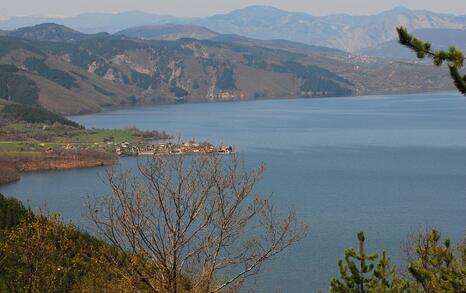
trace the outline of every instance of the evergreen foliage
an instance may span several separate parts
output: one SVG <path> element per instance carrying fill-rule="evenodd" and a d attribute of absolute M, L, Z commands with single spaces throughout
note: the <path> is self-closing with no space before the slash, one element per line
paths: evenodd
<path fill-rule="evenodd" d="M 424 235 L 420 235 L 416 240 L 413 249 L 414 256 L 409 260 L 408 270 L 414 281 L 417 285 L 417 290 L 422 290 L 425 292 L 466 292 L 466 246 L 461 245 L 459 251 L 455 251 L 449 239 L 442 240 L 441 235 L 437 230 L 433 230 Z"/>
<path fill-rule="evenodd" d="M 312 95 L 325 96 L 331 95 L 342 96 L 347 96 L 352 94 L 352 90 L 342 85 L 353 86 L 353 83 L 346 79 L 326 69 L 312 65 L 304 65 L 293 61 L 283 62 L 283 65 L 275 64 L 271 65 L 272 70 L 281 73 L 287 73 L 292 74 L 302 79 L 303 83 L 301 87 L 304 96 Z"/>
<path fill-rule="evenodd" d="M 151 76 L 146 74 L 144 74 L 134 71 L 132 71 L 131 74 L 131 78 L 133 82 L 134 83 L 139 87 L 144 89 L 148 89 L 150 87 L 151 83 Z"/>
<path fill-rule="evenodd" d="M 189 92 L 182 88 L 177 86 L 172 86 L 171 85 L 170 90 L 177 98 L 181 98 L 186 96 L 189 95 Z"/>
<path fill-rule="evenodd" d="M 29 212 L 22 204 L 21 202 L 16 199 L 12 198 L 8 198 L 4 196 L 4 195 L 0 193 L 0 230 L 9 229 L 19 224 L 19 223 Z"/>
<path fill-rule="evenodd" d="M 75 122 L 65 118 L 59 114 L 51 112 L 45 109 L 40 106 L 34 105 L 31 106 L 29 105 L 11 104 L 5 106 L 0 113 L 0 115 L 4 117 L 9 120 L 15 120 L 22 121 L 30 123 L 39 123 L 52 124 L 57 122 L 64 125 L 68 125 L 74 127 L 82 128 L 82 126 Z"/>
<path fill-rule="evenodd" d="M 66 72 L 55 69 L 52 69 L 47 66 L 44 59 L 29 58 L 25 60 L 25 64 L 30 70 L 34 71 L 48 79 L 68 89 L 75 88 L 79 88 L 79 86 L 76 82 L 75 78 Z"/>
<path fill-rule="evenodd" d="M 245 64 L 249 66 L 261 69 L 263 69 L 267 68 L 267 62 L 259 55 L 247 54 L 243 54 L 243 56 L 245 60 Z"/>
<path fill-rule="evenodd" d="M 217 78 L 217 80 L 216 85 L 217 89 L 224 91 L 232 90 L 236 90 L 237 89 L 236 84 L 236 80 L 234 76 L 234 69 L 228 66 L 224 68 L 223 68 Z"/>
<path fill-rule="evenodd" d="M 364 234 L 358 232 L 359 247 L 357 251 L 352 248 L 345 251 L 345 259 L 338 262 L 340 277 L 331 281 L 330 291 L 334 293 L 383 293 L 414 292 L 419 293 L 454 292 L 466 292 L 466 242 L 462 243 L 456 250 L 452 247 L 449 239 L 442 240 L 440 233 L 434 229 L 416 236 L 413 242 L 408 244 L 408 259 L 406 272 L 401 273 L 397 272 L 396 268 L 390 265 L 390 259 L 383 251 L 381 255 L 375 254 L 366 254 L 364 250 Z"/>
<path fill-rule="evenodd" d="M 426 57 L 432 58 L 435 65 L 440 67 L 445 61 L 448 65 L 450 73 L 456 87 L 462 94 L 466 95 L 466 75 L 462 76 L 460 70 L 464 65 L 465 55 L 460 49 L 451 46 L 448 51 L 442 50 L 433 50 L 430 43 L 423 41 L 408 33 L 407 29 L 404 27 L 398 27 L 397 30 L 399 38 L 399 43 L 409 48 L 415 52 L 418 58 L 422 59 Z"/>
<path fill-rule="evenodd" d="M 396 275 L 396 269 L 390 265 L 390 259 L 386 255 L 384 251 L 380 257 L 377 253 L 366 254 L 364 246 L 365 237 L 362 231 L 357 234 L 358 242 L 358 249 L 351 248 L 346 250 L 344 260 L 339 260 L 338 263 L 340 274 L 340 278 L 331 281 L 330 288 L 330 292 L 347 293 L 351 293 L 355 292 L 359 293 L 384 292 L 397 292 Z"/>
<path fill-rule="evenodd" d="M 58 215 L 50 215 L 40 214 L 36 216 L 19 201 L 15 199 L 6 197 L 0 194 L 0 292 L 132 292 L 128 283 L 111 271 L 109 267 L 117 267 L 124 270 L 129 265 L 128 260 L 118 256 L 116 250 L 111 246 L 78 229 L 73 224 L 65 224 Z M 119 262 L 110 264 L 102 255 L 114 255 Z M 143 284 L 139 284 L 140 292 L 148 292 Z"/>
<path fill-rule="evenodd" d="M 55 215 L 50 216 L 41 215 L 24 217 L 14 226 L 9 229 L 1 231 L 3 236 L 0 240 L 0 292 L 120 292 L 117 290 L 113 291 L 103 289 L 120 281 L 100 263 L 100 251 L 109 249 L 107 245 L 80 231 L 73 225 L 63 223 L 59 216 Z"/>
<path fill-rule="evenodd" d="M 41 56 L 46 56 L 43 52 L 33 45 L 32 45 L 30 41 L 22 39 L 2 36 L 0 36 L 0 57 L 1 57 L 16 49 L 22 49 L 27 50 Z"/>
<path fill-rule="evenodd" d="M 38 97 L 38 89 L 34 81 L 31 80 L 25 76 L 18 74 L 19 70 L 15 65 L 0 64 L 0 98 L 9 100 L 23 104 L 36 104 Z"/>

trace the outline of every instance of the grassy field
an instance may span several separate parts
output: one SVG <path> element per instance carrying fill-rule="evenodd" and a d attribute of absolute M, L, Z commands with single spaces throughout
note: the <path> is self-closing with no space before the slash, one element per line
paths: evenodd
<path fill-rule="evenodd" d="M 5 123 L 0 125 L 0 142 L 31 142 L 54 143 L 96 143 L 109 142 L 120 143 L 125 141 L 132 142 L 147 140 L 165 139 L 170 137 L 162 132 L 143 132 L 135 128 L 121 129 L 84 129 L 64 126 L 62 125 L 48 125 L 25 123 Z"/>
<path fill-rule="evenodd" d="M 89 143 L 102 142 L 108 140 L 116 142 L 133 141 L 139 139 L 137 131 L 133 129 L 90 129 L 92 130 L 87 130 L 80 133 L 73 134 L 70 138 L 70 142 L 85 142 Z"/>
<path fill-rule="evenodd" d="M 0 152 L 12 152 L 19 151 L 22 149 L 28 148 L 31 147 L 35 147 L 35 145 L 27 142 L 23 142 L 5 141 L 0 141 Z"/>

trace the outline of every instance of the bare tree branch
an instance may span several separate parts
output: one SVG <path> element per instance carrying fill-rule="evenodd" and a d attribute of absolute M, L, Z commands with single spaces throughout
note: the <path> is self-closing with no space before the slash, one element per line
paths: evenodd
<path fill-rule="evenodd" d="M 118 271 L 126 278 L 138 277 L 154 292 L 168 292 L 172 293 L 185 292 L 182 283 L 189 279 L 191 292 L 222 292 L 226 290 L 238 290 L 243 284 L 245 279 L 259 272 L 265 262 L 307 235 L 307 226 L 297 223 L 295 212 L 290 210 L 285 218 L 278 218 L 268 198 L 254 194 L 254 187 L 263 172 L 263 166 L 249 172 L 245 170 L 244 165 L 236 155 L 228 156 L 206 156 L 192 157 L 181 156 L 165 157 L 154 157 L 139 165 L 136 173 L 109 171 L 106 177 L 113 193 L 87 205 L 88 217 L 102 237 L 111 243 L 128 259 L 134 261 L 134 272 Z"/>

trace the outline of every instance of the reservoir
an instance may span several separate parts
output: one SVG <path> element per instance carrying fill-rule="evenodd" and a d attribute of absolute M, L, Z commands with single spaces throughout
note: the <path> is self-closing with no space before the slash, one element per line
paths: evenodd
<path fill-rule="evenodd" d="M 253 282 L 258 292 L 308 292 L 327 291 L 331 278 L 338 275 L 337 260 L 343 256 L 344 249 L 356 245 L 356 232 L 365 231 L 368 250 L 385 250 L 396 263 L 403 261 L 402 244 L 410 234 L 428 227 L 435 227 L 458 243 L 464 236 L 466 225 L 466 98 L 456 93 L 431 93 L 418 95 L 284 100 L 155 106 L 126 109 L 70 118 L 88 127 L 109 128 L 137 127 L 143 129 L 164 130 L 185 139 L 206 140 L 215 144 L 232 145 L 251 168 L 263 162 L 266 168 L 265 173 L 256 190 L 271 195 L 276 208 L 283 211 L 290 207 L 296 209 L 299 219 L 311 226 L 308 237 L 266 265 Z M 0 187 L 0 193 L 18 198 L 34 208 L 41 207 L 60 212 L 66 221 L 80 222 L 84 201 L 90 196 L 103 194 L 108 190 L 104 182 L 104 168 L 22 174 L 20 182 Z M 134 168 L 140 158 L 121 158 L 121 168 Z"/>

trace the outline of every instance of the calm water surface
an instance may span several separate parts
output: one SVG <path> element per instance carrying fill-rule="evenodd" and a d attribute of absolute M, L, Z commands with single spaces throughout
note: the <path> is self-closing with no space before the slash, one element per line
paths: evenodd
<path fill-rule="evenodd" d="M 88 127 L 114 128 L 135 126 L 144 129 L 160 129 L 189 138 L 233 145 L 252 167 L 263 161 L 267 171 L 257 189 L 272 194 L 277 208 L 284 210 L 289 207 L 296 208 L 299 218 L 311 226 L 309 237 L 267 266 L 255 282 L 260 292 L 269 292 L 273 289 L 285 292 L 307 292 L 326 291 L 331 277 L 337 274 L 336 260 L 342 256 L 344 248 L 356 244 L 355 233 L 361 230 L 365 231 L 369 248 L 377 247 L 388 251 L 395 261 L 401 261 L 400 245 L 409 233 L 427 226 L 434 226 L 455 240 L 462 239 L 466 225 L 466 99 L 454 93 L 404 96 L 382 96 L 350 98 L 266 101 L 230 103 L 173 105 L 128 109 L 72 118 Z M 47 205 L 49 209 L 61 212 L 67 220 L 80 221 L 82 205 L 87 196 L 107 192 L 100 178 L 104 169 L 92 169 L 24 174 L 20 182 L 0 188 L 0 192 L 17 197 L 35 207 Z M 134 167 L 138 159 L 126 158 L 121 161 L 122 167 Z"/>

